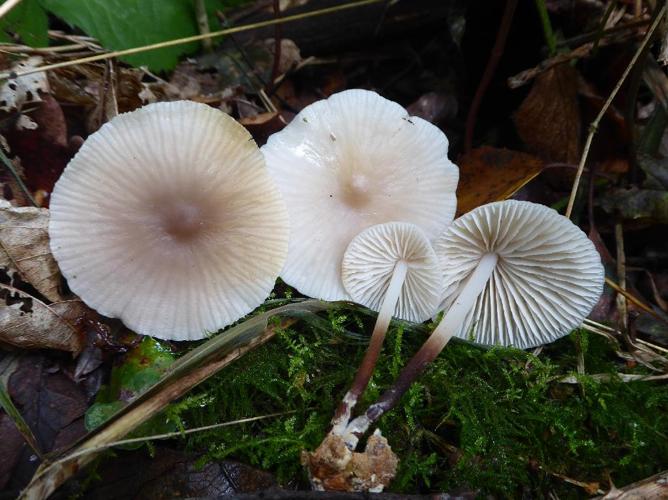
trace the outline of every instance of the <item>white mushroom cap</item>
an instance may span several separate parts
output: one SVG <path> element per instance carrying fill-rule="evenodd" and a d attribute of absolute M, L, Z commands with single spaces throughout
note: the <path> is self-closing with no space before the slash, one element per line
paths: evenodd
<path fill-rule="evenodd" d="M 288 215 L 280 194 L 266 171 L 263 156 L 247 131 L 226 114 L 202 104 L 182 101 L 152 104 L 131 113 L 119 115 L 89 137 L 58 180 L 51 199 L 50 246 L 71 289 L 89 305 L 106 316 L 117 317 L 136 332 L 167 339 L 195 340 L 234 322 L 262 303 L 273 287 L 287 253 Z"/>
<path fill-rule="evenodd" d="M 585 234 L 567 218 L 548 207 L 528 202 L 510 200 L 481 206 L 456 220 L 434 244 L 445 276 L 445 309 L 457 297 L 459 289 L 477 266 L 484 254 L 497 253 L 498 260 L 490 278 L 461 327 L 454 335 L 482 344 L 514 346 L 520 348 L 528 348 L 551 342 L 575 329 L 591 311 L 602 293 L 604 278 L 604 271 L 599 254 Z"/>
<path fill-rule="evenodd" d="M 442 286 L 442 277 L 437 256 L 428 239 L 418 227 L 412 224 L 399 222 L 391 222 L 369 227 L 354 238 L 346 249 L 342 265 L 342 278 L 344 286 L 354 301 L 376 311 L 380 310 L 393 274 L 396 264 L 402 261 L 407 265 L 406 275 L 393 316 L 416 322 L 424 321 L 433 315 L 441 298 Z"/>
<path fill-rule="evenodd" d="M 369 226 L 391 221 L 410 222 L 420 227 L 429 238 L 436 238 L 453 219 L 456 206 L 455 192 L 458 179 L 458 168 L 447 159 L 448 140 L 439 129 L 425 120 L 409 116 L 403 107 L 369 90 L 347 90 L 304 108 L 285 129 L 273 135 L 262 149 L 270 172 L 283 195 L 289 210 L 291 229 L 288 257 L 280 277 L 306 295 L 327 300 L 350 299 L 341 282 L 341 264 L 344 252 L 352 239 Z"/>

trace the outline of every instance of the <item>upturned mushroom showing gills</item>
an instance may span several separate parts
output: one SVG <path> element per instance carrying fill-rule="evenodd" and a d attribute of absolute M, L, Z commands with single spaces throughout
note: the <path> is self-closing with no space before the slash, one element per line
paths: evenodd
<path fill-rule="evenodd" d="M 288 221 L 286 208 L 266 169 L 263 156 L 248 132 L 231 117 L 203 104 L 181 101 L 155 104 L 116 117 L 90 136 L 69 164 L 53 190 L 49 231 L 52 251 L 70 287 L 83 301 L 104 315 L 119 318 L 136 332 L 166 339 L 197 340 L 241 318 L 263 302 L 273 287 L 287 254 Z"/>
<path fill-rule="evenodd" d="M 270 172 L 282 193 L 288 207 L 291 229 L 288 257 L 281 275 L 282 279 L 305 295 L 326 300 L 350 300 L 341 280 L 341 264 L 345 250 L 352 239 L 367 227 L 391 221 L 401 221 L 415 224 L 431 239 L 436 238 L 453 220 L 456 204 L 455 191 L 458 180 L 458 168 L 448 160 L 448 140 L 438 128 L 426 121 L 409 115 L 403 107 L 368 90 L 348 90 L 312 104 L 303 109 L 286 128 L 270 137 L 262 149 Z"/>
<path fill-rule="evenodd" d="M 350 423 L 347 431 L 348 439 L 352 442 L 386 411 L 393 407 L 415 379 L 440 352 L 453 335 L 484 344 L 528 348 L 556 340 L 578 326 L 596 304 L 603 290 L 604 272 L 599 254 L 585 234 L 569 220 L 548 207 L 532 203 L 512 200 L 484 205 L 455 220 L 434 245 L 445 275 L 445 288 L 451 295 L 444 301 L 449 306 L 442 320 L 426 342 L 401 372 L 394 385 L 369 407 L 366 414 Z"/>
<path fill-rule="evenodd" d="M 332 423 L 333 434 L 341 434 L 347 425 L 352 410 L 368 384 L 379 355 L 392 315 L 407 320 L 417 322 L 425 321 L 435 313 L 442 294 L 442 278 L 437 257 L 428 239 L 418 227 L 412 224 L 399 222 L 391 222 L 370 227 L 354 238 L 345 252 L 342 265 L 342 277 L 344 286 L 354 301 L 379 312 L 368 348 L 351 386 L 338 409 Z"/>

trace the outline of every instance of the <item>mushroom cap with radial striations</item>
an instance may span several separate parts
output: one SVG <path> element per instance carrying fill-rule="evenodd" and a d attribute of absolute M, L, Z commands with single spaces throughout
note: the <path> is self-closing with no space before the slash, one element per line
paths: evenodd
<path fill-rule="evenodd" d="M 180 101 L 152 104 L 130 113 L 119 115 L 89 137 L 67 167 L 52 192 L 50 230 L 51 249 L 71 289 L 102 315 L 119 318 L 133 331 L 165 339 L 198 340 L 239 319 L 261 304 L 270 292 L 286 258 L 289 232 L 287 210 L 267 171 L 262 154 L 247 131 L 228 115 L 202 104 Z"/>
<path fill-rule="evenodd" d="M 472 273 L 483 255 L 496 252 L 498 260 L 490 278 L 455 336 L 482 344 L 512 346 L 524 349 L 551 342 L 575 329 L 591 311 L 601 296 L 604 280 L 604 271 L 599 254 L 587 236 L 567 218 L 548 207 L 528 202 L 509 200 L 481 206 L 455 220 L 434 244 L 445 279 L 446 296 L 441 307 L 447 311 L 458 294 L 458 289 Z"/>
<path fill-rule="evenodd" d="M 441 298 L 442 288 L 442 277 L 437 256 L 429 241 L 423 231 L 413 224 L 398 222 L 390 222 L 369 227 L 354 238 L 348 246 L 343 259 L 342 268 L 342 280 L 346 289 L 354 301 L 378 312 L 382 304 L 396 264 L 403 260 L 407 266 L 406 275 L 393 316 L 413 322 L 423 322 L 434 314 Z"/>
<path fill-rule="evenodd" d="M 350 300 L 341 280 L 341 264 L 345 250 L 352 239 L 369 226 L 391 221 L 410 222 L 420 227 L 429 238 L 435 238 L 453 221 L 456 205 L 455 192 L 459 174 L 458 168 L 448 159 L 448 140 L 440 130 L 429 122 L 409 115 L 403 107 L 370 91 L 356 89 L 342 92 L 305 107 L 285 129 L 271 136 L 262 149 L 270 172 L 282 193 L 288 207 L 291 229 L 288 257 L 281 275 L 282 279 L 305 295 L 327 300 Z"/>

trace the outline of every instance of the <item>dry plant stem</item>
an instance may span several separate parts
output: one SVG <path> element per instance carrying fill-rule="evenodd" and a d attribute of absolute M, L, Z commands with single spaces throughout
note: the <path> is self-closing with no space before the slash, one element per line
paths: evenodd
<path fill-rule="evenodd" d="M 506 0 L 506 5 L 494 45 L 488 62 L 474 97 L 467 117 L 465 129 L 465 152 L 470 152 L 472 148 L 473 135 L 477 116 L 482 100 L 491 81 L 499 61 L 502 55 L 513 18 L 514 12 L 518 4 L 518 0 Z"/>
<path fill-rule="evenodd" d="M 195 9 L 196 17 L 198 25 L 199 33 L 205 35 L 210 33 L 210 29 L 204 0 L 195 0 Z M 210 52 L 212 49 L 212 40 L 209 38 L 202 40 L 202 45 L 206 52 Z"/>
<path fill-rule="evenodd" d="M 351 387 L 344 397 L 336 411 L 332 423 L 331 433 L 335 435 L 342 435 L 348 425 L 351 413 L 359 398 L 366 388 L 373 373 L 377 361 L 394 311 L 409 267 L 406 262 L 402 260 L 396 264 L 375 324 L 367 350 L 353 381 Z"/>
<path fill-rule="evenodd" d="M 257 29 L 278 24 L 300 20 L 373 4 L 381 2 L 385 0 L 359 0 L 354 2 L 338 5 L 309 12 L 302 13 L 225 29 L 205 34 L 196 35 L 143 46 L 100 54 L 79 59 L 46 65 L 13 74 L 6 72 L 0 73 L 0 79 L 13 78 L 35 73 L 45 71 L 124 56 L 195 42 L 216 38 L 223 36 Z"/>
<path fill-rule="evenodd" d="M 0 18 L 4 17 L 7 14 L 23 0 L 6 0 L 0 7 Z"/>
<path fill-rule="evenodd" d="M 570 218 L 577 193 L 579 184 L 591 146 L 593 138 L 597 131 L 600 122 L 628 76 L 646 47 L 666 13 L 666 5 L 664 4 L 647 32 L 640 45 L 598 114 L 590 126 L 588 134 L 571 192 L 565 214 L 566 217 Z"/>
<path fill-rule="evenodd" d="M 400 373 L 392 387 L 382 394 L 378 400 L 368 408 L 365 414 L 355 419 L 349 424 L 343 437 L 349 448 L 354 449 L 360 437 L 385 413 L 394 407 L 412 384 L 424 371 L 428 364 L 434 360 L 446 345 L 461 325 L 480 294 L 484 289 L 496 266 L 498 259 L 497 253 L 484 254 L 478 265 L 467 281 L 460 289 L 459 295 L 440 323 L 420 349 L 410 360 Z"/>
<path fill-rule="evenodd" d="M 626 267 L 624 245 L 623 225 L 620 221 L 615 224 L 616 255 L 617 265 L 617 273 L 619 281 L 619 285 L 622 290 L 626 291 Z M 617 295 L 616 301 L 620 316 L 620 329 L 625 332 L 628 327 L 628 311 L 626 297 L 621 293 Z"/>
<path fill-rule="evenodd" d="M 14 179 L 26 198 L 30 203 L 33 207 L 39 207 L 32 194 L 19 175 L 10 159 L 6 155 L 2 148 L 0 146 L 0 160 L 4 165 Z"/>
<path fill-rule="evenodd" d="M 247 418 L 205 426 L 162 434 L 125 439 L 108 443 L 92 448 L 86 448 L 66 456 L 53 463 L 63 463 L 84 455 L 91 453 L 95 453 L 119 446 L 141 443 L 150 441 L 176 438 L 191 434 L 242 424 L 295 413 L 295 410 Z"/>

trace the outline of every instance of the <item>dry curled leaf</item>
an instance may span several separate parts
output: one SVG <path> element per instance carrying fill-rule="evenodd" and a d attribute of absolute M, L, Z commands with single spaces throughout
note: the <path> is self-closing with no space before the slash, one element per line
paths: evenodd
<path fill-rule="evenodd" d="M 48 223 L 49 219 L 48 210 L 30 207 L 14 207 L 4 200 L 0 200 L 0 270 L 12 277 L 17 272 L 22 280 L 29 283 L 46 298 L 50 301 L 55 302 L 61 301 L 62 297 L 59 292 L 60 275 L 58 267 L 50 252 L 48 232 Z"/>
<path fill-rule="evenodd" d="M 520 106 L 515 116 L 518 134 L 531 152 L 546 160 L 573 163 L 577 162 L 579 155 L 580 128 L 581 124 L 579 107 L 577 99 L 578 87 L 578 73 L 574 68 L 566 64 L 561 64 L 550 69 L 537 78 L 529 94 Z"/>
<path fill-rule="evenodd" d="M 45 72 L 38 72 L 32 74 L 6 80 L 0 87 L 0 110 L 7 111 L 20 110 L 24 105 L 41 101 L 40 92 L 49 93 L 49 85 Z M 40 56 L 35 56 L 19 62 L 14 65 L 10 70 L 18 73 L 29 70 L 42 65 L 43 60 Z"/>
<path fill-rule="evenodd" d="M 479 206 L 495 201 L 507 199 L 542 171 L 543 163 L 540 159 L 530 155 L 505 149 L 499 149 L 487 146 L 483 146 L 460 158 L 459 162 L 460 172 L 460 178 L 457 193 L 458 204 L 457 211 L 457 217 Z"/>
<path fill-rule="evenodd" d="M 0 342 L 23 348 L 44 348 L 64 350 L 77 354 L 82 350 L 84 338 L 78 327 L 86 313 L 88 309 L 83 302 L 77 300 L 58 302 L 48 305 L 25 292 L 10 286 L 0 284 Z"/>

